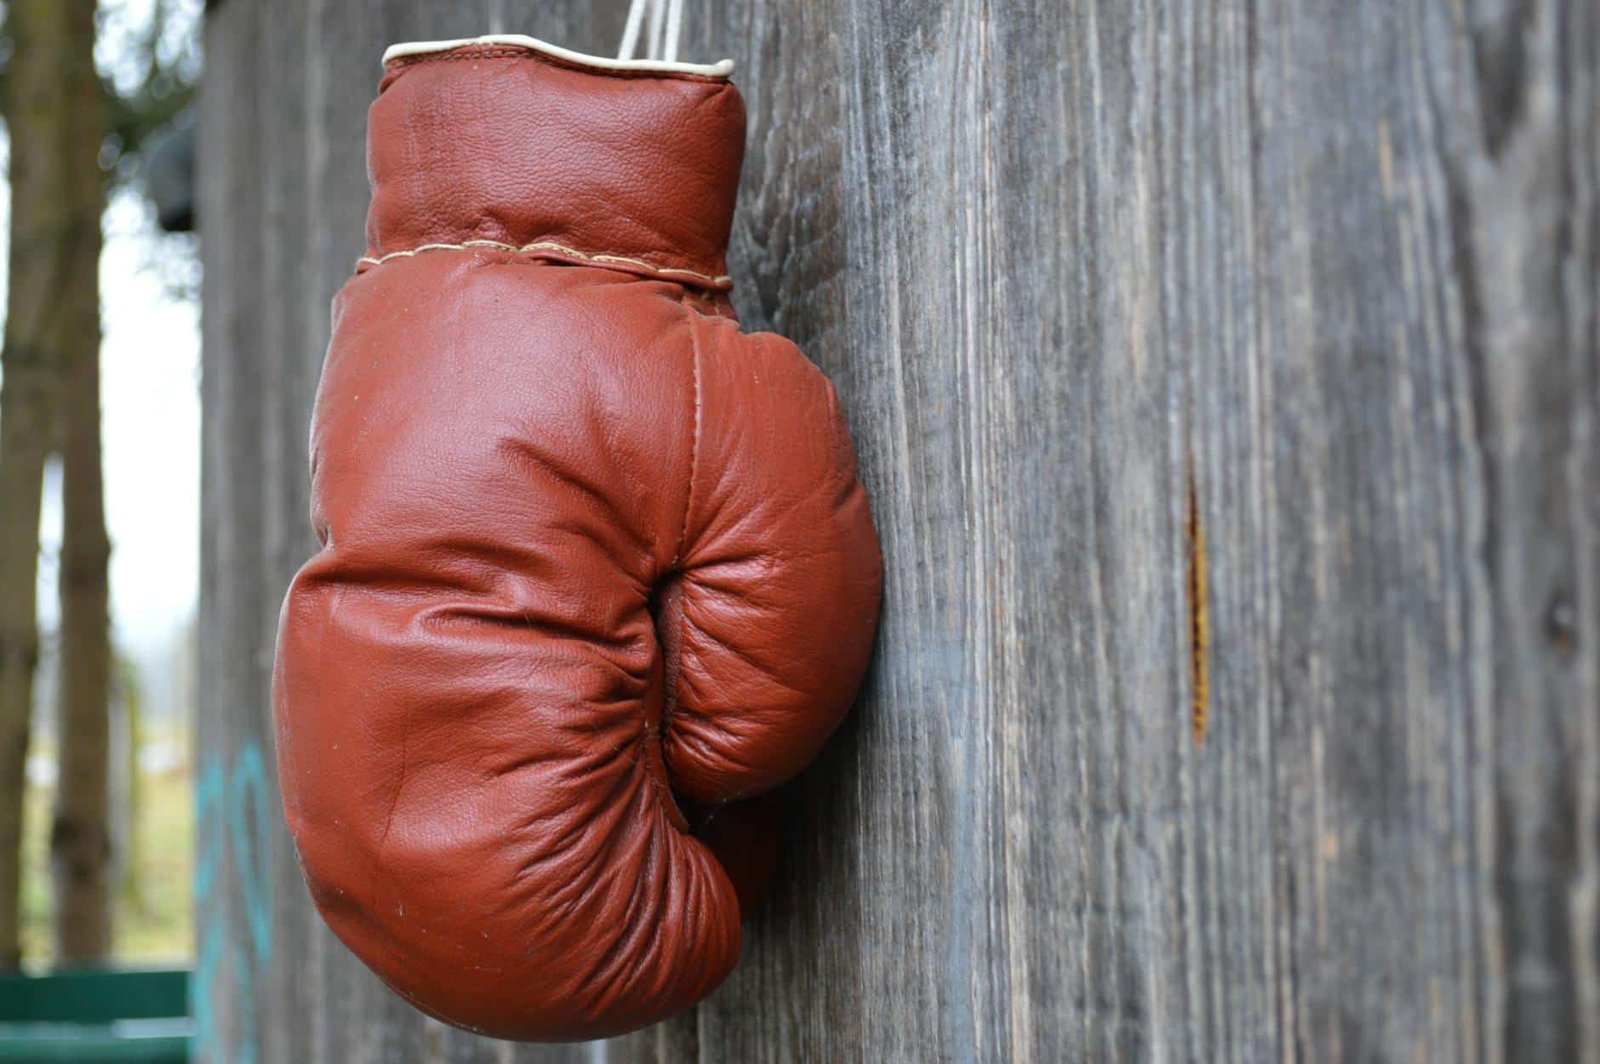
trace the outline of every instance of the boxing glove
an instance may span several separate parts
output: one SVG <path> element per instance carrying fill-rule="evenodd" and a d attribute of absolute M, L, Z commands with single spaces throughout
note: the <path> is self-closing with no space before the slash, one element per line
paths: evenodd
<path fill-rule="evenodd" d="M 612 1035 L 663 1019 L 695 1003 L 727 976 L 740 951 L 739 870 L 771 840 L 742 837 L 738 803 L 787 781 L 809 762 L 850 705 L 867 663 L 878 614 L 882 564 L 838 401 L 828 380 L 782 337 L 739 331 L 725 261 L 744 138 L 744 110 L 729 67 L 599 60 L 524 38 L 492 38 L 392 48 L 369 120 L 369 247 L 334 303 L 333 333 L 316 400 L 311 435 L 311 520 L 322 547 L 295 576 L 283 606 L 273 684 L 283 806 L 312 896 L 332 931 L 395 991 L 433 1017 L 494 1037 L 570 1041 Z"/>

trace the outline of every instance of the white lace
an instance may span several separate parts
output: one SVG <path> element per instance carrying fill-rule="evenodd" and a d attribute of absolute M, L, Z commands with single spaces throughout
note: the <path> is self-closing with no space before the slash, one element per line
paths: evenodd
<path fill-rule="evenodd" d="M 676 63 L 683 15 L 683 0 L 632 0 L 618 54 L 618 60 L 632 60 L 637 50 L 642 31 L 646 37 L 646 59 Z"/>

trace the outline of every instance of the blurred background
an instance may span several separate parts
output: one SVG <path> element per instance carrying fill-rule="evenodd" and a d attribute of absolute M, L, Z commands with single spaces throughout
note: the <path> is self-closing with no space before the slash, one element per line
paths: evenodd
<path fill-rule="evenodd" d="M 192 956 L 194 623 L 198 566 L 199 414 L 198 255 L 186 200 L 191 97 L 199 69 L 200 0 L 23 1 L 4 4 L 5 229 L 10 250 L 4 276 L 6 325 L 0 417 L 4 539 L 0 728 L 12 756 L 0 770 L 0 877 L 19 883 L 15 892 L 0 884 L 0 968 L 40 972 L 58 965 L 185 965 Z M 92 333 L 96 300 L 101 336 Z"/>
<path fill-rule="evenodd" d="M 1600 1064 L 1600 5 L 1571 0 L 1284 1 L 686 0 L 685 56 L 735 59 L 750 128 L 729 260 L 742 323 L 788 335 L 837 383 L 884 548 L 887 593 L 875 663 L 851 718 L 803 778 L 774 894 L 747 925 L 740 967 L 693 1012 L 596 1046 L 510 1046 L 444 1027 L 399 999 L 341 947 L 314 912 L 279 810 L 268 694 L 282 590 L 309 552 L 307 426 L 336 292 L 362 246 L 364 125 L 385 44 L 517 31 L 599 54 L 616 46 L 624 0 L 0 0 L 0 109 L 7 190 L 0 404 L 0 1061 L 193 1060 L 249 1064 L 616 1064 L 730 1061 L 1461 1061 Z M 204 422 L 201 404 L 198 225 L 205 227 Z M 209 72 L 194 110 L 203 13 Z"/>

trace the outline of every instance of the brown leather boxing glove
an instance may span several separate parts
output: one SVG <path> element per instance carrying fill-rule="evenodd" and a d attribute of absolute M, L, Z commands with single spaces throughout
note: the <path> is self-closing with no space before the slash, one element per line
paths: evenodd
<path fill-rule="evenodd" d="M 281 615 L 274 694 L 284 808 L 315 900 L 335 933 L 395 990 L 432 1016 L 497 1037 L 534 1040 L 592 1039 L 638 1028 L 691 1006 L 724 979 L 740 953 L 740 907 L 729 874 L 685 819 L 678 797 L 697 808 L 696 823 L 739 824 L 703 811 L 769 790 L 805 767 L 845 712 L 864 673 L 877 621 L 881 568 L 875 533 L 832 385 L 784 338 L 739 332 L 724 263 L 744 138 L 744 109 L 727 67 L 595 60 L 520 37 L 392 48 L 370 120 L 368 252 L 339 296 L 312 427 L 312 520 L 323 547 L 295 577 Z"/>

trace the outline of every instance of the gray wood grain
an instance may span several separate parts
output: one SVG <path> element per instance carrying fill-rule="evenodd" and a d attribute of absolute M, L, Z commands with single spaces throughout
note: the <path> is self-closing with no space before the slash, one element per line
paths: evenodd
<path fill-rule="evenodd" d="M 225 0 L 209 12 L 201 149 L 206 280 L 202 762 L 221 766 L 223 816 L 201 815 L 202 865 L 217 872 L 200 912 L 209 1060 L 294 1062 L 1320 1061 L 1600 1062 L 1600 12 L 1582 0 L 1190 3 L 690 0 L 690 54 L 737 59 L 752 125 L 733 258 L 745 323 L 790 334 L 840 385 L 884 543 L 888 575 L 880 649 L 857 713 L 789 796 L 796 811 L 782 876 L 732 979 L 691 1015 L 603 1046 L 521 1047 L 488 1043 L 416 1017 L 347 956 L 312 914 L 276 814 L 266 693 L 276 609 L 287 578 L 308 550 L 304 437 L 333 294 L 360 250 L 363 126 L 384 43 L 505 30 L 602 51 L 616 38 L 621 5 Z M 265 751 L 268 826 L 252 829 L 248 750 Z"/>

